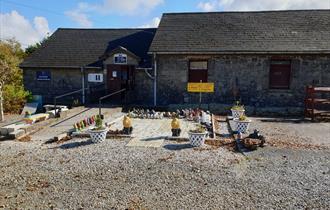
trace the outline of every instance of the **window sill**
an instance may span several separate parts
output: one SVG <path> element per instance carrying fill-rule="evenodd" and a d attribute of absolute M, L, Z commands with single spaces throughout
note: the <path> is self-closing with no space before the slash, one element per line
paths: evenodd
<path fill-rule="evenodd" d="M 270 93 L 293 93 L 293 90 L 289 89 L 273 89 L 269 88 L 268 91 Z"/>

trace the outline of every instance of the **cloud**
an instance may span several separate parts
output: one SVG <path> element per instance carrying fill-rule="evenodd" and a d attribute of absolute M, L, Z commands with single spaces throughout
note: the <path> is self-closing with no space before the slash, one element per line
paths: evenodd
<path fill-rule="evenodd" d="M 103 0 L 103 3 L 99 5 L 94 5 L 95 8 L 101 12 L 105 14 L 109 14 L 128 15 L 137 15 L 146 14 L 150 12 L 150 11 L 164 2 L 163 0 L 119 0 L 121 1 L 115 0 Z"/>
<path fill-rule="evenodd" d="M 47 19 L 44 17 L 36 16 L 33 20 L 33 24 L 27 19 L 23 16 L 18 13 L 18 12 L 14 10 L 9 13 L 0 13 L 0 23 L 1 29 L 0 31 L 1 39 L 9 39 L 14 38 L 21 43 L 22 47 L 27 47 L 27 46 L 35 43 L 42 40 L 50 32 Z"/>
<path fill-rule="evenodd" d="M 66 15 L 71 19 L 76 22 L 77 22 L 80 27 L 89 28 L 87 27 L 92 27 L 93 23 L 92 22 L 88 17 L 88 15 L 78 10 L 74 10 L 70 11 L 66 11 L 65 14 Z"/>
<path fill-rule="evenodd" d="M 196 6 L 203 11 L 207 11 L 211 10 L 212 11 L 216 10 L 233 11 L 239 11 L 272 10 L 279 10 L 302 9 L 330 9 L 330 1 L 328 0 L 283 0 L 248 0 L 250 1 L 242 0 L 218 0 L 216 1 L 207 1 L 201 2 Z"/>
<path fill-rule="evenodd" d="M 199 2 L 198 6 L 196 7 L 203 11 L 208 12 L 215 11 L 217 9 L 218 5 L 216 1 L 211 1 L 213 2 Z"/>
<path fill-rule="evenodd" d="M 150 22 L 149 22 L 143 25 L 138 27 L 139 28 L 157 28 L 160 22 L 160 18 L 158 17 L 153 18 Z"/>
<path fill-rule="evenodd" d="M 111 14 L 125 16 L 144 15 L 148 14 L 150 11 L 164 2 L 164 0 L 108 0 L 104 0 L 99 3 L 94 3 L 80 2 L 76 8 L 72 10 L 65 12 L 66 15 L 76 22 L 81 26 L 86 27 L 92 27 L 92 21 L 88 18 L 88 14 L 95 13 L 105 15 L 109 15 Z"/>

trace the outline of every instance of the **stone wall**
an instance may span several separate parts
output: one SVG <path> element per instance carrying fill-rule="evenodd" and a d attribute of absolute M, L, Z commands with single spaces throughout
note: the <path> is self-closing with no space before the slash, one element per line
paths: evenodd
<path fill-rule="evenodd" d="M 63 69 L 57 68 L 59 69 L 43 68 L 26 68 L 23 72 L 23 80 L 25 89 L 31 91 L 33 95 L 42 95 L 43 101 L 45 103 L 53 103 L 54 97 L 63 94 L 80 89 L 82 88 L 82 83 L 80 69 Z M 36 71 L 51 71 L 51 79 L 47 81 L 38 81 L 36 75 Z M 65 98 L 71 101 L 74 99 L 79 99 L 81 102 L 81 94 L 77 94 L 70 97 Z"/>
<path fill-rule="evenodd" d="M 135 84 L 134 89 L 130 91 L 129 96 L 129 102 L 133 104 L 142 105 L 149 105 L 147 106 L 153 105 L 153 80 L 146 74 L 145 70 L 141 69 L 136 69 L 135 72 Z M 153 76 L 153 72 L 148 72 Z"/>
<path fill-rule="evenodd" d="M 199 93 L 187 93 L 188 69 L 188 64 L 190 59 L 208 59 L 208 82 L 215 82 L 215 93 L 212 94 L 208 93 L 203 94 L 201 103 L 212 104 L 220 103 L 225 104 L 232 104 L 236 98 L 240 98 L 244 104 L 256 107 L 286 107 L 303 106 L 305 90 L 306 85 L 314 84 L 322 86 L 330 86 L 330 55 L 324 56 L 318 55 L 284 56 L 292 60 L 292 68 L 290 89 L 286 90 L 281 90 L 269 89 L 269 73 L 270 59 L 273 57 L 269 55 L 224 55 L 212 56 L 180 55 L 158 55 L 157 99 L 158 105 L 181 104 L 185 103 L 190 104 L 197 104 L 199 101 Z M 235 90 L 238 90 L 238 96 L 234 95 Z"/>

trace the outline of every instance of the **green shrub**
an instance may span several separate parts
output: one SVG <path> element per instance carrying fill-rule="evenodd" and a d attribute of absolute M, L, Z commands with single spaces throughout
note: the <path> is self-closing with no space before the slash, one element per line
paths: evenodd
<path fill-rule="evenodd" d="M 3 100 L 4 111 L 7 113 L 14 113 L 19 114 L 21 111 L 27 99 L 31 97 L 31 93 L 27 91 L 26 92 L 22 86 L 9 85 L 5 85 L 3 90 L 3 94 L 4 102 Z"/>

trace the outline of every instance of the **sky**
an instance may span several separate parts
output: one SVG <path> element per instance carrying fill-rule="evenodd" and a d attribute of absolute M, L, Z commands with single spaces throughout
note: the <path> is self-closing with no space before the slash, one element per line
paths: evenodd
<path fill-rule="evenodd" d="M 57 28 L 128 28 L 151 27 L 157 27 L 161 19 L 162 13 L 175 12 L 202 12 L 225 11 L 249 11 L 272 10 L 311 9 L 330 9 L 330 0 L 92 0 L 0 0 L 0 40 L 14 38 L 19 41 L 24 48 L 41 40 L 48 35 L 52 34 Z"/>

